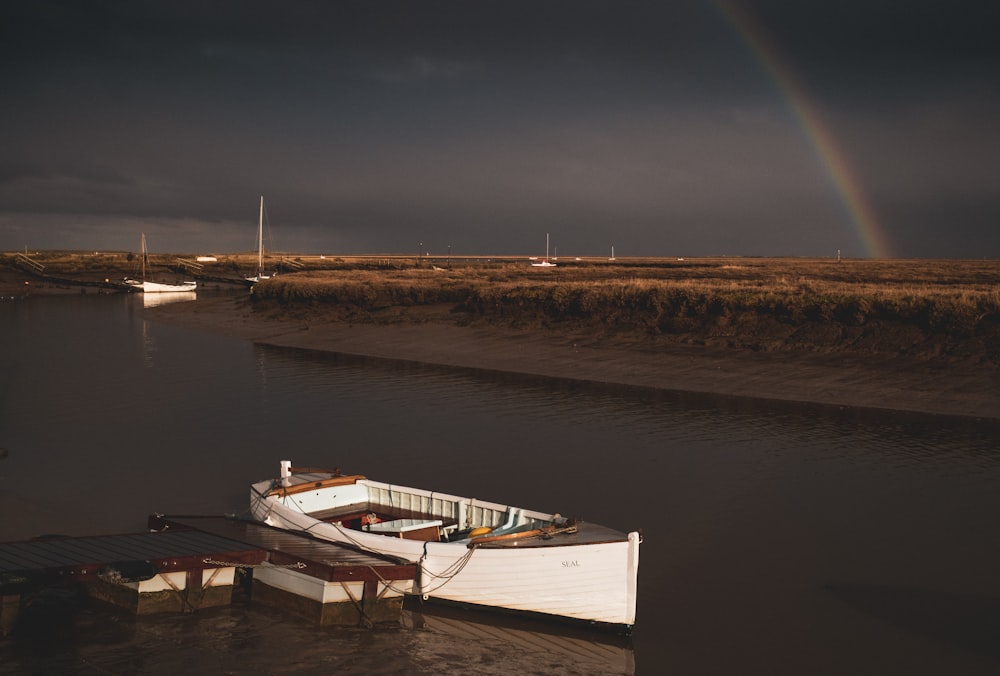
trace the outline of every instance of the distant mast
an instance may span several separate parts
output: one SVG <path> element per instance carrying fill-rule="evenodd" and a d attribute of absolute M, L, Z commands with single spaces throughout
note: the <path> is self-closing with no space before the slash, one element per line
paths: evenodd
<path fill-rule="evenodd" d="M 259 226 L 258 231 L 258 266 L 257 273 L 258 279 L 262 274 L 263 242 L 263 225 L 264 203 L 264 199 L 261 194 L 260 201 Z"/>
<path fill-rule="evenodd" d="M 258 263 L 256 273 L 250 273 L 252 275 L 244 278 L 251 283 L 256 283 L 272 277 L 274 274 L 265 275 L 263 269 L 263 232 L 265 208 L 263 194 L 260 198 L 260 208 L 258 228 L 258 240 L 257 245 Z"/>
<path fill-rule="evenodd" d="M 546 249 L 545 258 L 540 261 L 532 262 L 530 266 L 539 267 L 555 267 L 556 263 L 552 262 L 549 257 L 549 232 L 546 235 Z"/>

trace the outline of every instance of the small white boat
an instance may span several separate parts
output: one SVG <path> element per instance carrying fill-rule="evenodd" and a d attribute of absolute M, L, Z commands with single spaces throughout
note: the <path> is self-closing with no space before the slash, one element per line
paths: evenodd
<path fill-rule="evenodd" d="M 197 282 L 193 281 L 185 281 L 175 284 L 161 283 L 157 282 L 132 280 L 127 278 L 124 283 L 146 293 L 180 293 L 195 292 L 197 288 Z"/>
<path fill-rule="evenodd" d="M 342 476 L 339 471 L 292 468 L 290 461 L 281 461 L 280 478 L 254 483 L 250 493 L 250 513 L 257 521 L 419 564 L 418 576 L 406 593 L 462 605 L 517 611 L 629 631 L 635 621 L 640 532 L 625 533 L 599 525 L 507 505 L 370 480 L 360 475 Z"/>
<path fill-rule="evenodd" d="M 140 279 L 134 279 L 127 277 L 123 280 L 125 284 L 135 290 L 147 293 L 165 293 L 194 292 L 197 288 L 197 281 L 184 281 L 177 283 L 154 282 L 146 279 L 146 274 L 147 260 L 148 256 L 145 236 L 142 232 L 141 241 L 141 252 L 140 275 Z"/>
<path fill-rule="evenodd" d="M 552 262 L 552 261 L 549 257 L 548 249 L 549 251 L 549 235 L 547 232 L 546 239 L 546 254 L 544 259 L 540 261 L 536 259 L 534 263 L 533 261 L 530 265 L 534 267 L 556 267 L 556 263 Z"/>
<path fill-rule="evenodd" d="M 263 280 L 269 279 L 275 274 L 268 274 L 264 272 L 263 265 L 263 256 L 264 252 L 263 239 L 264 213 L 264 199 L 261 195 L 260 200 L 259 221 L 257 243 L 258 260 L 255 274 L 249 276 L 244 279 L 250 282 L 259 282 Z"/>

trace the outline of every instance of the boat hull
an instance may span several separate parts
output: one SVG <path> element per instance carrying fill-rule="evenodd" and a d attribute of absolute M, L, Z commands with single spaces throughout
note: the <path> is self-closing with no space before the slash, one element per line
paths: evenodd
<path fill-rule="evenodd" d="M 420 571 L 412 592 L 427 599 L 537 614 L 627 629 L 634 625 L 639 545 L 642 537 L 636 532 L 626 534 L 595 526 L 601 537 L 589 538 L 579 533 L 478 545 L 475 540 L 452 542 L 424 541 L 355 530 L 335 522 L 322 521 L 303 511 L 304 503 L 313 512 L 358 488 L 321 488 L 306 495 L 267 495 L 272 482 L 261 482 L 251 490 L 251 514 L 260 521 L 293 531 L 306 531 L 316 537 L 417 563 Z M 357 485 L 380 487 L 387 485 L 362 480 Z M 433 494 L 440 500 L 473 500 Z"/>
<path fill-rule="evenodd" d="M 193 281 L 188 281 L 177 284 L 170 284 L 126 279 L 124 283 L 138 291 L 146 293 L 164 293 L 193 292 L 197 290 L 197 282 Z"/>

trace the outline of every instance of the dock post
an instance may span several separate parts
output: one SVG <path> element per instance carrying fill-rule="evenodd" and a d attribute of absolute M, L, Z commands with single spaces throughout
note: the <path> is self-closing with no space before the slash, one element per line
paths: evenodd
<path fill-rule="evenodd" d="M 88 594 L 93 598 L 131 611 L 138 615 L 145 615 L 166 612 L 193 612 L 206 608 L 230 605 L 235 578 L 235 566 L 214 567 L 206 580 L 204 567 L 170 571 L 162 571 L 145 580 L 131 580 L 97 579 L 86 584 Z"/>
<path fill-rule="evenodd" d="M 392 587 L 392 582 L 399 582 L 401 587 L 408 587 L 407 580 L 382 581 L 374 570 L 359 567 L 349 574 L 350 580 L 329 580 L 285 567 L 265 564 L 253 570 L 251 601 L 263 605 L 281 607 L 314 621 L 321 626 L 360 626 L 367 627 L 386 622 L 399 623 L 402 611 L 404 595 L 401 591 Z"/>
<path fill-rule="evenodd" d="M 0 597 L 0 637 L 4 637 L 10 634 L 16 621 L 20 607 L 20 595 L 4 595 Z"/>

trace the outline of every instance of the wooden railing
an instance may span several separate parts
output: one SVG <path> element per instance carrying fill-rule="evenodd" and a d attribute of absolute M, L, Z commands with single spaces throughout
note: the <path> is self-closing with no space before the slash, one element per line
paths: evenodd
<path fill-rule="evenodd" d="M 45 266 L 30 258 L 27 254 L 21 253 L 16 253 L 15 262 L 19 267 L 30 269 L 35 274 L 42 275 Z"/>

